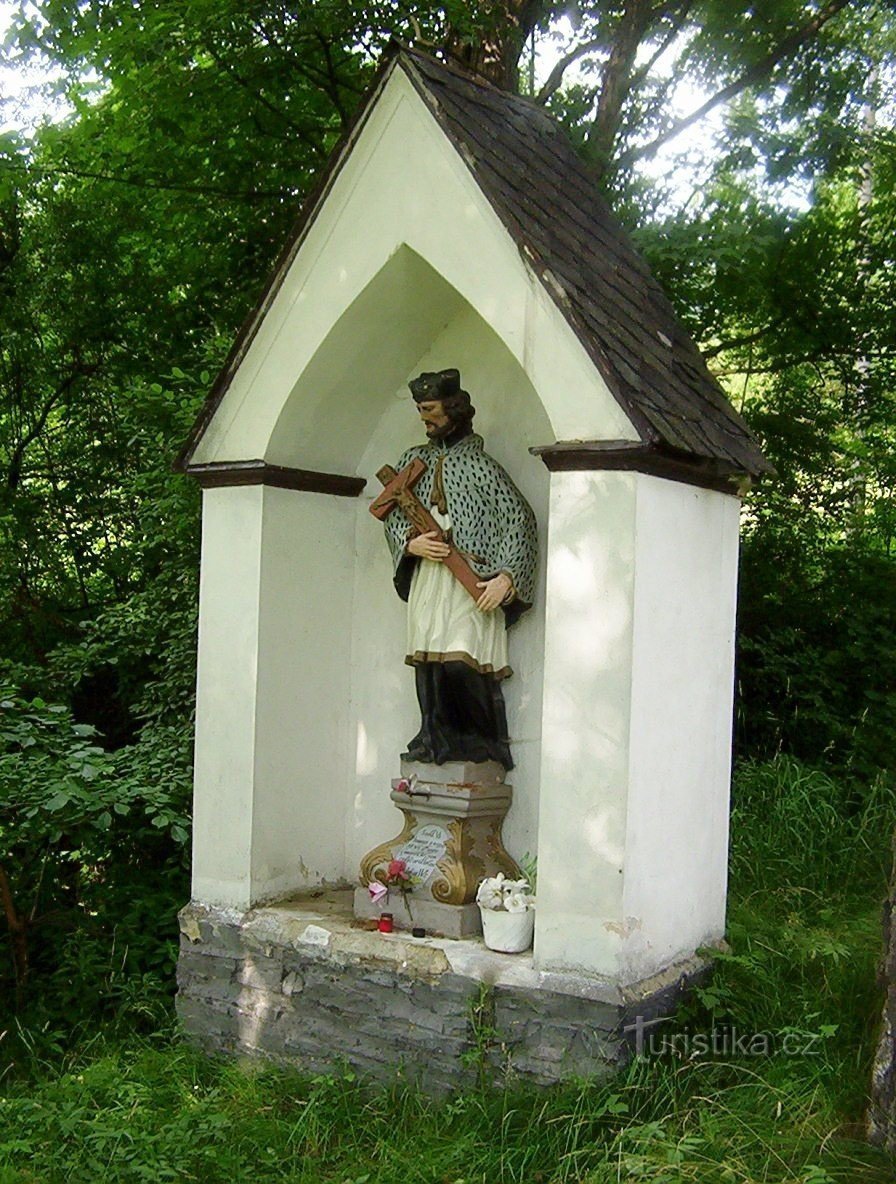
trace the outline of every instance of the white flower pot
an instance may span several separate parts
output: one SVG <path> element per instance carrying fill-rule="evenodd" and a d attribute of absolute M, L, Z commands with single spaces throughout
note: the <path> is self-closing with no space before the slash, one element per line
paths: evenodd
<path fill-rule="evenodd" d="M 484 942 L 488 948 L 498 952 L 517 953 L 530 949 L 533 941 L 535 912 L 533 908 L 523 912 L 511 913 L 504 910 L 487 909 L 480 906 Z"/>

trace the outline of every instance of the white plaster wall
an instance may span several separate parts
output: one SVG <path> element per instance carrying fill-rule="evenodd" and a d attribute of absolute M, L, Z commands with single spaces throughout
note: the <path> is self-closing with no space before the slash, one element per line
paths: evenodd
<path fill-rule="evenodd" d="M 391 561 L 381 525 L 369 514 L 368 505 L 380 487 L 374 473 L 385 463 L 394 464 L 404 449 L 425 439 L 405 380 L 422 371 L 457 366 L 476 409 L 475 430 L 484 436 L 486 449 L 507 469 L 535 511 L 539 526 L 541 559 L 535 605 L 508 634 L 513 675 L 504 685 L 515 766 L 508 779 L 514 788 L 514 802 L 505 827 L 505 842 L 512 855 L 535 854 L 539 795 L 545 553 L 549 476 L 543 462 L 527 453 L 530 446 L 545 438 L 546 418 L 534 390 L 509 352 L 469 306 L 462 308 L 402 378 L 373 431 L 358 470 L 369 480 L 356 512 L 355 610 L 353 615 L 351 723 L 353 768 L 350 778 L 353 807 L 346 816 L 347 875 L 356 875 L 360 858 L 373 845 L 399 831 L 400 816 L 388 797 L 390 779 L 399 773 L 399 755 L 419 727 L 413 670 L 403 663 L 406 646 L 406 605 L 397 598 L 392 582 Z"/>
<path fill-rule="evenodd" d="M 725 922 L 739 511 L 739 500 L 723 494 L 642 475 L 638 477 L 631 756 L 623 914 L 627 937 L 622 973 L 626 978 L 640 978 L 724 934 Z"/>
<path fill-rule="evenodd" d="M 381 308 L 366 331 L 362 350 L 350 346 L 344 371 L 303 376 L 334 325 L 405 243 L 491 326 L 530 378 L 546 409 L 550 430 L 540 444 L 556 438 L 637 438 L 634 431 L 553 302 L 530 271 L 463 163 L 399 67 L 395 69 L 310 229 L 230 387 L 193 456 L 194 462 L 257 457 L 300 467 L 351 472 L 365 450 L 378 415 L 373 404 L 393 391 L 415 355 L 402 341 L 432 331 L 430 312 L 445 325 L 455 310 L 421 307 L 419 332 L 406 297 L 408 290 L 380 294 Z M 339 416 L 340 432 L 332 431 L 333 414 Z"/>
<path fill-rule="evenodd" d="M 350 656 L 355 499 L 269 488 L 265 492 L 265 555 L 262 570 L 262 602 L 265 606 L 260 628 L 259 703 L 256 736 L 256 810 L 253 834 L 253 867 L 259 896 L 271 897 L 307 885 L 341 880 L 345 874 L 343 815 L 346 808 L 346 779 L 350 738 L 346 717 L 350 691 Z"/>
<path fill-rule="evenodd" d="M 539 967 L 597 974 L 625 983 L 645 978 L 724 933 L 739 502 L 733 497 L 635 473 L 554 473 L 551 482 L 538 887 L 535 957 Z"/>
<path fill-rule="evenodd" d="M 204 902 L 244 907 L 307 885 L 343 877 L 344 828 L 351 604 L 351 559 L 354 542 L 354 501 L 257 486 L 206 490 L 203 501 L 203 536 L 195 770 L 193 898 Z"/>
<path fill-rule="evenodd" d="M 203 496 L 202 539 L 194 772 L 192 898 L 208 903 L 242 905 L 251 895 L 252 800 L 258 636 L 258 619 L 262 532 L 263 491 L 260 487 L 206 490 Z"/>
<path fill-rule="evenodd" d="M 538 910 L 536 920 L 535 957 L 538 967 L 615 976 L 619 967 L 624 936 L 622 927 L 629 765 L 635 548 L 636 478 L 632 473 L 613 472 L 551 473 L 545 648 L 540 820 L 538 836 Z"/>

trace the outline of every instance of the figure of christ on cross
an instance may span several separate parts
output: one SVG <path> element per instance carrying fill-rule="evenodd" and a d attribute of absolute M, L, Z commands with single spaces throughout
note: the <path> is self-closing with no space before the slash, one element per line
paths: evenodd
<path fill-rule="evenodd" d="M 506 631 L 532 603 L 537 556 L 536 526 L 533 512 L 504 469 L 483 450 L 482 438 L 472 432 L 473 408 L 456 369 L 423 373 L 409 384 L 428 442 L 404 452 L 396 468 L 379 471 L 386 487 L 370 508 L 383 521 L 394 562 L 394 582 L 399 595 L 408 602 L 408 646 L 405 661 L 414 667 L 421 725 L 403 757 L 427 763 L 498 761 L 508 771 L 512 766 L 501 682 L 512 674 L 507 658 Z"/>

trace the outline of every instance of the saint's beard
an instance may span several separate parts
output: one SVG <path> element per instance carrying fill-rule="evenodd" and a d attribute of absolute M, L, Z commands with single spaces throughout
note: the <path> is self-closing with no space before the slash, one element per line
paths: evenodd
<path fill-rule="evenodd" d="M 442 440 L 452 435 L 455 431 L 457 426 L 453 421 L 449 420 L 445 424 L 441 425 L 429 424 L 425 425 L 426 435 L 429 440 Z"/>

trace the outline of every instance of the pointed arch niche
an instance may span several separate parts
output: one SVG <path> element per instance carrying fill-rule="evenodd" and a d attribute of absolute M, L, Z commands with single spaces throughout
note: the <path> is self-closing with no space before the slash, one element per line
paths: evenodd
<path fill-rule="evenodd" d="M 372 837 L 395 829 L 388 781 L 398 774 L 398 755 L 418 726 L 412 671 L 404 665 L 405 609 L 392 588 L 391 567 L 381 528 L 366 509 L 380 487 L 374 473 L 422 437 L 406 382 L 422 370 L 457 366 L 477 408 L 475 429 L 484 436 L 487 449 L 507 468 L 535 510 L 543 534 L 547 524 L 550 473 L 528 450 L 553 438 L 551 424 L 532 382 L 505 343 L 457 289 L 408 245 L 401 245 L 345 309 L 287 390 L 262 456 L 234 456 L 235 430 L 225 432 L 230 459 L 366 480 L 361 497 L 259 484 L 204 489 L 193 899 L 245 908 L 314 884 L 353 880 Z M 509 848 L 518 855 L 536 850 L 544 640 L 544 562 L 536 607 L 513 629 L 507 701 L 516 767 L 511 776 L 516 798 L 504 831 Z M 280 333 L 301 332 L 301 322 L 290 317 Z M 263 363 L 254 383 L 265 380 Z"/>

